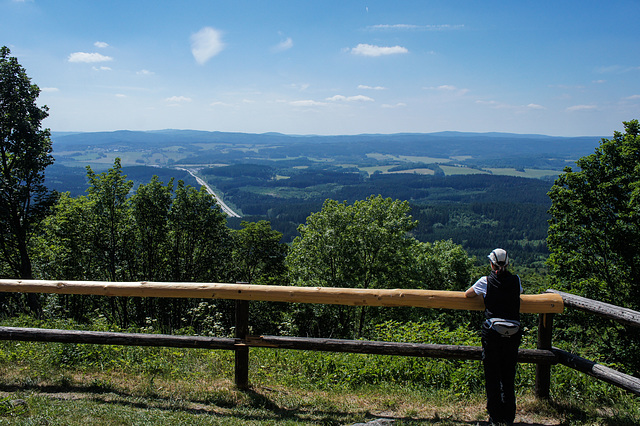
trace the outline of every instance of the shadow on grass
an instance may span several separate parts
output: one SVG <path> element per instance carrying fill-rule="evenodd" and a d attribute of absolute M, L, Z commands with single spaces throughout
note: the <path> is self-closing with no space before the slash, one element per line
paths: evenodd
<path fill-rule="evenodd" d="M 384 421 L 372 424 L 400 426 L 405 425 L 489 425 L 486 421 L 466 421 L 453 418 L 435 416 L 408 417 L 374 414 L 364 407 L 350 411 L 316 406 L 309 403 L 294 403 L 289 406 L 281 405 L 267 392 L 278 392 L 270 389 L 259 391 L 252 389 L 241 391 L 237 389 L 219 392 L 209 392 L 202 398 L 177 398 L 158 394 L 152 391 L 142 394 L 124 391 L 120 388 L 102 383 L 83 385 L 61 383 L 61 384 L 46 385 L 26 382 L 18 384 L 0 384 L 0 392 L 7 394 L 28 392 L 59 400 L 86 400 L 97 404 L 114 405 L 140 410 L 159 410 L 169 412 L 181 412 L 199 416 L 210 416 L 222 420 L 234 420 L 236 424 L 244 422 L 298 422 L 302 424 L 327 425 L 325 426 L 363 424 L 377 420 Z M 587 423 L 594 420 L 594 413 L 573 403 L 557 402 L 550 401 L 549 405 L 565 419 L 559 425 Z M 618 414 L 598 414 L 598 423 L 607 426 L 618 426 L 637 425 L 637 419 L 627 418 Z M 533 422 L 515 422 L 519 426 L 538 426 L 542 424 Z"/>
<path fill-rule="evenodd" d="M 637 426 L 640 419 L 627 413 L 616 412 L 610 413 L 594 413 L 594 407 L 581 407 L 572 402 L 558 401 L 549 401 L 550 406 L 552 407 L 566 419 L 562 424 L 578 424 L 585 423 L 592 424 L 596 418 L 599 425 L 606 426 Z"/>

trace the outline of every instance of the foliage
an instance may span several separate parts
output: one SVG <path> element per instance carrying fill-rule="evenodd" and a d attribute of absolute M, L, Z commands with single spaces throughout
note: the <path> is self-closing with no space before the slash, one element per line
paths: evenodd
<path fill-rule="evenodd" d="M 357 288 L 386 288 L 407 285 L 402 281 L 411 262 L 411 247 L 414 241 L 408 237 L 408 233 L 416 224 L 408 214 L 409 206 L 407 202 L 371 196 L 365 200 L 357 201 L 352 205 L 331 200 L 326 201 L 321 211 L 308 216 L 306 224 L 299 226 L 300 235 L 293 243 L 286 261 L 294 284 L 300 285 Z M 341 306 L 335 307 L 317 306 L 310 308 L 316 311 L 315 316 L 324 318 L 325 322 L 321 328 L 338 330 L 341 335 L 351 329 L 357 336 L 362 333 L 365 324 L 366 308 L 362 307 L 357 319 L 352 318 L 354 311 Z M 337 315 L 330 314 L 337 309 Z"/>
<path fill-rule="evenodd" d="M 321 211 L 313 214 L 307 218 L 307 223 L 299 227 L 301 236 L 294 241 L 287 262 L 295 283 L 312 286 L 322 286 L 360 288 L 384 288 L 397 286 L 400 268 L 408 264 L 411 242 L 407 234 L 416 224 L 408 214 L 409 206 L 407 202 L 396 201 L 371 196 L 365 200 L 356 202 L 352 205 L 331 200 L 326 201 Z"/>
<path fill-rule="evenodd" d="M 243 230 L 233 231 L 226 226 L 226 218 L 213 197 L 203 189 L 198 190 L 179 181 L 175 187 L 172 180 L 165 186 L 156 176 L 131 194 L 132 182 L 123 174 L 120 160 L 116 159 L 113 167 L 98 175 L 88 168 L 89 189 L 86 196 L 72 197 L 68 194 L 62 194 L 51 215 L 44 223 L 35 247 L 39 254 L 36 264 L 38 276 L 47 279 L 127 281 L 229 282 L 251 280 L 266 282 L 284 274 L 285 246 L 279 242 L 281 235 L 271 229 L 268 222 L 245 223 Z M 44 297 L 47 314 L 53 316 L 64 315 L 82 322 L 103 314 L 125 329 L 130 325 L 144 326 L 150 321 L 161 330 L 176 330 L 188 326 L 199 332 L 208 333 L 209 322 L 198 322 L 201 303 L 209 309 L 218 309 L 218 322 L 228 328 L 232 326 L 233 306 L 227 301 L 216 302 L 182 299 L 152 299 L 68 295 Z"/>
<path fill-rule="evenodd" d="M 638 119 L 624 123 L 625 133 L 615 132 L 612 140 L 604 139 L 593 154 L 580 158 L 577 162 L 578 172 L 568 168 L 556 181 L 549 194 L 552 201 L 548 241 L 550 252 L 549 263 L 554 287 L 574 294 L 636 310 L 640 310 L 640 197 L 640 140 Z M 637 354 L 640 347 L 640 338 L 638 334 L 591 317 L 582 318 L 579 313 L 571 313 L 560 318 L 560 327 L 568 331 L 573 329 L 577 321 L 592 331 L 578 334 L 581 342 L 593 344 L 599 353 L 607 354 L 611 362 L 626 362 L 634 375 L 640 371 L 640 358 Z"/>
<path fill-rule="evenodd" d="M 241 225 L 242 229 L 233 232 L 234 245 L 232 265 L 238 270 L 236 279 L 243 282 L 252 283 L 268 282 L 273 281 L 283 285 L 283 281 L 286 274 L 284 263 L 288 246 L 281 244 L 282 233 L 271 229 L 269 221 L 250 222 L 242 221 Z"/>
<path fill-rule="evenodd" d="M 615 301 L 628 307 L 638 309 L 640 305 L 640 227 L 639 215 L 640 211 L 640 140 L 638 119 L 624 123 L 625 133 L 615 132 L 612 140 L 603 139 L 595 153 L 577 160 L 578 172 L 567 167 L 549 192 L 552 202 L 548 242 L 551 253 L 549 263 L 557 283 L 564 283 L 563 287 L 584 296 L 607 302 Z"/>
<path fill-rule="evenodd" d="M 10 57 L 10 50 L 4 46 L 0 50 L 0 251 L 1 261 L 6 263 L 13 276 L 29 279 L 33 278 L 32 262 L 29 250 L 29 242 L 37 225 L 42 219 L 52 200 L 44 184 L 44 169 L 52 163 L 50 133 L 48 129 L 42 130 L 41 123 L 48 115 L 47 106 L 40 108 L 35 104 L 40 92 L 38 86 L 32 84 L 24 69 L 14 57 Z M 13 302 L 3 295 L 0 301 L 4 309 L 12 309 Z M 35 312 L 39 311 L 36 298 L 30 296 L 29 305 Z"/>
<path fill-rule="evenodd" d="M 94 248 L 98 268 L 105 272 L 104 279 L 108 281 L 131 281 L 127 273 L 131 268 L 127 268 L 127 263 L 136 258 L 132 248 L 133 226 L 128 194 L 133 184 L 122 173 L 120 159 L 117 158 L 113 167 L 97 176 L 88 165 L 87 174 L 90 185 L 87 191 L 90 208 L 89 214 L 93 223 L 89 230 L 89 237 Z"/>

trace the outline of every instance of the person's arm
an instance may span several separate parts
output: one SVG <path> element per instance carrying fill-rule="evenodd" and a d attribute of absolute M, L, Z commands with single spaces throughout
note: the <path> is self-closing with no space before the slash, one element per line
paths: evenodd
<path fill-rule="evenodd" d="M 484 296 L 486 292 L 487 280 L 486 276 L 483 276 L 471 287 L 465 291 L 465 297 L 469 298 L 473 298 L 480 294 Z"/>

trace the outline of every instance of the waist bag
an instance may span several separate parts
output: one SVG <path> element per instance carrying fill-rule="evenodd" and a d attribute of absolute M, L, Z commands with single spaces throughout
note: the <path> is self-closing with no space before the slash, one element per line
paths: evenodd
<path fill-rule="evenodd" d="M 491 318 L 486 320 L 487 326 L 491 329 L 495 331 L 499 334 L 504 337 L 509 337 L 519 332 L 520 326 L 520 322 L 518 321 L 499 318 Z"/>

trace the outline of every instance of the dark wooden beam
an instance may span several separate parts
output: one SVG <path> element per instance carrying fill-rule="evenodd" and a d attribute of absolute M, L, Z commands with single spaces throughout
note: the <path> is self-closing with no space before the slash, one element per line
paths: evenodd
<path fill-rule="evenodd" d="M 628 375 L 617 371 L 598 363 L 578 356 L 557 348 L 552 348 L 552 352 L 556 354 L 560 363 L 564 365 L 577 370 L 601 380 L 619 387 L 627 391 L 640 396 L 640 378 Z"/>
<path fill-rule="evenodd" d="M 597 301 L 568 293 L 550 289 L 545 292 L 561 295 L 565 306 L 575 308 L 626 324 L 635 327 L 640 327 L 640 312 L 606 303 Z"/>

